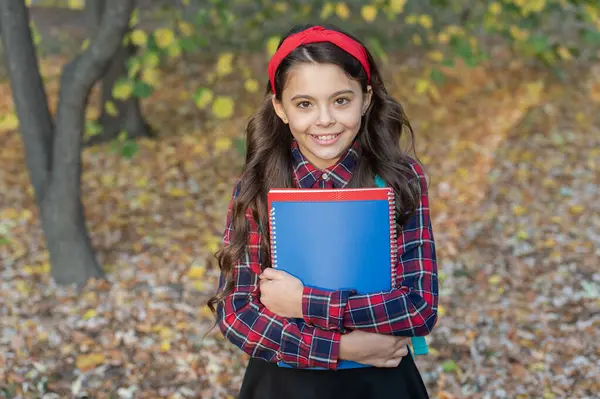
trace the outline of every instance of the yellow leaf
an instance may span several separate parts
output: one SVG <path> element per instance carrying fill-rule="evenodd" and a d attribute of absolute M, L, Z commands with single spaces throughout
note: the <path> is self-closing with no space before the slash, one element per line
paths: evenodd
<path fill-rule="evenodd" d="M 440 43 L 441 44 L 447 44 L 450 40 L 450 36 L 447 34 L 449 33 L 441 32 L 438 36 L 438 40 Z"/>
<path fill-rule="evenodd" d="M 600 8 L 597 6 L 595 6 L 588 4 L 583 5 L 585 12 L 590 20 L 593 22 L 597 21 L 600 17 Z"/>
<path fill-rule="evenodd" d="M 97 314 L 96 310 L 92 309 L 90 309 L 83 315 L 83 319 L 86 320 L 88 320 L 92 318 L 97 316 Z"/>
<path fill-rule="evenodd" d="M 181 47 L 178 42 L 174 42 L 172 45 L 167 48 L 167 52 L 169 57 L 172 59 L 176 58 L 180 56 L 182 51 L 181 48 Z"/>
<path fill-rule="evenodd" d="M 529 36 L 529 32 L 527 30 L 519 28 L 519 27 L 515 25 L 511 25 L 509 29 L 510 33 L 514 39 L 521 41 L 522 41 L 526 40 Z"/>
<path fill-rule="evenodd" d="M 112 94 L 113 98 L 120 100 L 126 100 L 132 95 L 133 91 L 133 83 L 128 80 L 124 81 L 119 81 L 115 83 L 112 90 Z"/>
<path fill-rule="evenodd" d="M 196 106 L 200 109 L 204 109 L 212 102 L 213 98 L 213 92 L 209 89 L 202 89 L 195 97 L 195 102 Z"/>
<path fill-rule="evenodd" d="M 569 208 L 569 212 L 574 215 L 577 216 L 581 215 L 585 210 L 585 207 L 582 205 L 577 204 L 579 205 L 574 205 Z"/>
<path fill-rule="evenodd" d="M 183 189 L 175 187 L 169 190 L 169 194 L 174 197 L 178 198 L 185 197 L 187 194 L 187 192 Z"/>
<path fill-rule="evenodd" d="M 217 63 L 216 71 L 219 76 L 225 76 L 229 74 L 233 71 L 233 64 L 234 54 L 230 52 L 226 52 L 219 55 Z"/>
<path fill-rule="evenodd" d="M 165 326 L 162 326 L 159 331 L 159 333 L 160 337 L 164 340 L 172 338 L 175 334 L 171 329 Z"/>
<path fill-rule="evenodd" d="M 204 290 L 206 286 L 204 282 L 202 281 L 194 280 L 192 284 L 192 287 L 197 291 L 204 291 Z"/>
<path fill-rule="evenodd" d="M 9 113 L 0 117 L 0 130 L 13 130 L 18 128 L 19 126 L 19 121 L 17 117 L 14 113 Z"/>
<path fill-rule="evenodd" d="M 214 316 L 212 312 L 208 306 L 202 306 L 200 310 L 200 316 L 206 318 L 213 318 Z"/>
<path fill-rule="evenodd" d="M 494 276 L 490 276 L 488 280 L 489 284 L 494 285 L 498 285 L 502 280 L 501 276 L 497 275 L 492 275 Z"/>
<path fill-rule="evenodd" d="M 151 67 L 156 67 L 159 65 L 160 59 L 157 53 L 155 52 L 146 52 L 144 55 L 144 66 Z"/>
<path fill-rule="evenodd" d="M 526 212 L 526 208 L 520 205 L 515 205 L 517 206 L 513 206 L 512 210 L 514 215 L 516 216 L 520 216 L 524 214 Z"/>
<path fill-rule="evenodd" d="M 568 48 L 567 48 L 563 46 L 559 46 L 557 50 L 558 53 L 561 58 L 565 60 L 570 60 L 573 58 Z"/>
<path fill-rule="evenodd" d="M 276 51 L 278 47 L 279 43 L 281 39 L 279 36 L 272 36 L 267 40 L 266 45 L 266 49 L 268 56 L 272 56 Z"/>
<path fill-rule="evenodd" d="M 104 187 L 111 187 L 114 185 L 115 181 L 115 176 L 111 174 L 102 174 L 100 180 Z"/>
<path fill-rule="evenodd" d="M 446 314 L 446 310 L 444 306 L 440 305 L 438 307 L 438 314 L 441 318 L 442 317 Z"/>
<path fill-rule="evenodd" d="M 227 119 L 233 115 L 234 107 L 235 104 L 233 99 L 231 97 L 221 96 L 215 99 L 212 106 L 212 110 L 216 117 L 220 119 Z"/>
<path fill-rule="evenodd" d="M 189 37 L 193 35 L 194 30 L 193 26 L 189 23 L 184 21 L 179 21 L 178 26 L 179 32 L 180 32 L 182 36 Z"/>
<path fill-rule="evenodd" d="M 417 23 L 417 16 L 413 14 L 412 14 L 405 17 L 405 23 L 411 25 L 413 25 Z"/>
<path fill-rule="evenodd" d="M 368 22 L 373 22 L 375 19 L 377 15 L 377 9 L 375 6 L 371 5 L 366 5 L 361 8 L 361 15 L 364 20 Z"/>
<path fill-rule="evenodd" d="M 274 10 L 275 10 L 280 13 L 285 13 L 287 10 L 288 12 L 288 4 L 284 2 L 278 2 L 273 5 Z"/>
<path fill-rule="evenodd" d="M 403 12 L 406 2 L 406 0 L 390 0 L 390 11 L 395 14 L 398 14 Z"/>
<path fill-rule="evenodd" d="M 519 230 L 516 235 L 517 239 L 521 240 L 525 240 L 529 238 L 529 234 L 525 231 L 523 230 Z"/>
<path fill-rule="evenodd" d="M 119 114 L 118 109 L 114 102 L 113 102 L 109 100 L 105 103 L 104 108 L 108 115 L 115 117 Z"/>
<path fill-rule="evenodd" d="M 528 100 L 529 98 L 532 103 L 538 103 L 544 88 L 544 82 L 541 80 L 538 81 L 529 83 L 526 84 L 527 94 Z"/>
<path fill-rule="evenodd" d="M 217 153 L 220 153 L 229 149 L 232 147 L 232 142 L 230 138 L 226 137 L 219 137 L 215 142 L 214 148 Z"/>
<path fill-rule="evenodd" d="M 157 87 L 160 83 L 160 73 L 157 69 L 153 68 L 147 68 L 142 71 L 142 73 L 141 80 L 146 83 L 153 87 Z"/>
<path fill-rule="evenodd" d="M 76 361 L 76 366 L 79 370 L 84 371 L 88 371 L 93 369 L 97 367 L 105 362 L 105 356 L 101 353 L 93 353 L 91 354 L 85 354 L 77 356 Z"/>
<path fill-rule="evenodd" d="M 430 16 L 425 14 L 424 14 L 419 17 L 419 22 L 424 28 L 429 29 L 432 27 L 432 20 Z"/>
<path fill-rule="evenodd" d="M 156 43 L 159 48 L 164 49 L 172 45 L 175 40 L 175 36 L 172 30 L 167 28 L 158 28 L 154 33 Z"/>
<path fill-rule="evenodd" d="M 416 45 L 420 45 L 422 44 L 422 40 L 420 36 L 417 34 L 413 34 L 412 39 L 413 43 Z"/>
<path fill-rule="evenodd" d="M 131 42 L 135 45 L 139 47 L 143 47 L 146 46 L 148 37 L 147 36 L 146 32 L 143 32 L 145 31 L 138 29 L 136 29 L 131 32 L 130 36 L 131 38 Z"/>
<path fill-rule="evenodd" d="M 247 79 L 245 82 L 245 89 L 249 92 L 254 93 L 258 91 L 259 89 L 259 83 L 254 79 Z"/>
<path fill-rule="evenodd" d="M 222 242 L 220 237 L 214 236 L 210 236 L 206 241 L 206 245 L 209 252 L 212 253 L 216 253 L 219 249 Z"/>
<path fill-rule="evenodd" d="M 442 60 L 444 56 L 442 52 L 437 50 L 435 51 L 431 51 L 428 55 L 431 60 L 438 62 L 442 61 Z"/>
<path fill-rule="evenodd" d="M 420 79 L 416 82 L 416 86 L 415 89 L 417 93 L 417 94 L 421 94 L 426 93 L 430 85 L 430 83 L 428 80 L 424 79 Z"/>
<path fill-rule="evenodd" d="M 339 18 L 343 20 L 347 20 L 350 16 L 350 11 L 348 6 L 344 3 L 337 3 L 336 8 L 336 14 Z"/>
<path fill-rule="evenodd" d="M 68 7 L 71 9 L 78 9 L 80 10 L 85 8 L 85 1 L 83 0 L 68 0 Z"/>
<path fill-rule="evenodd" d="M 81 50 L 85 50 L 89 47 L 90 41 L 89 39 L 85 39 L 82 43 Z"/>
<path fill-rule="evenodd" d="M 21 213 L 20 219 L 21 218 L 22 220 L 29 221 L 33 216 L 33 215 L 32 211 L 28 209 L 24 209 Z"/>
<path fill-rule="evenodd" d="M 325 19 L 329 18 L 334 11 L 334 6 L 332 3 L 328 2 L 326 2 L 323 7 L 321 11 L 320 16 L 321 19 Z"/>
<path fill-rule="evenodd" d="M 132 13 L 130 18 L 129 25 L 131 28 L 139 23 L 139 8 L 135 8 Z"/>
<path fill-rule="evenodd" d="M 196 279 L 204 277 L 206 272 L 206 268 L 203 266 L 193 266 L 188 270 L 187 277 L 192 279 Z"/>
<path fill-rule="evenodd" d="M 168 340 L 164 340 L 161 342 L 160 349 L 163 352 L 168 352 L 171 348 L 171 344 Z"/>
<path fill-rule="evenodd" d="M 502 6 L 497 2 L 492 2 L 488 7 L 489 12 L 494 15 L 499 15 L 502 10 Z"/>

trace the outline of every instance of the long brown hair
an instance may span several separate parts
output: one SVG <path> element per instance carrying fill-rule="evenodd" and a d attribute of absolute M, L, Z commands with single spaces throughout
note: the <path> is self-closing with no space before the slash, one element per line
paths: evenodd
<path fill-rule="evenodd" d="M 395 191 L 397 224 L 401 227 L 417 208 L 419 200 L 419 183 L 412 171 L 410 157 L 400 149 L 400 138 L 406 130 L 409 135 L 410 149 L 414 150 L 414 133 L 401 105 L 388 94 L 377 66 L 367 48 L 368 61 L 371 67 L 371 81 L 368 82 L 366 73 L 359 61 L 332 43 L 323 42 L 303 45 L 297 48 L 282 61 L 275 75 L 276 98 L 280 100 L 289 69 L 298 63 L 323 63 L 336 65 L 361 84 L 364 93 L 370 83 L 373 91 L 371 103 L 363 119 L 356 139 L 358 143 L 358 160 L 347 187 L 374 187 L 374 178 L 377 174 Z M 265 98 L 257 113 L 250 118 L 246 130 L 247 154 L 237 190 L 239 195 L 233 200 L 231 213 L 232 233 L 230 243 L 216 254 L 221 272 L 221 280 L 219 292 L 207 302 L 209 307 L 214 313 L 216 307 L 233 289 L 232 274 L 235 264 L 244 258 L 249 234 L 245 211 L 250 210 L 254 219 L 262 227 L 260 260 L 262 270 L 271 266 L 267 203 L 265 199 L 270 188 L 294 188 L 291 154 L 292 135 L 288 126 L 276 115 L 271 101 L 272 91 L 271 84 L 267 83 Z M 288 36 L 309 28 L 314 25 L 296 26 L 286 34 L 279 44 Z M 326 28 L 342 32 L 362 44 L 358 39 L 334 26 L 326 24 Z"/>

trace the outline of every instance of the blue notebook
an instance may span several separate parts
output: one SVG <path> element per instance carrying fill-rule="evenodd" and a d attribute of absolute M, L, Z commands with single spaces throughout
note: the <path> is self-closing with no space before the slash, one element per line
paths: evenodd
<path fill-rule="evenodd" d="M 270 215 L 271 247 L 273 267 L 287 272 L 302 280 L 303 285 L 332 290 L 351 288 L 363 293 L 390 291 L 396 272 L 396 236 L 394 194 L 392 188 L 374 188 L 346 189 L 272 189 L 268 194 L 268 203 Z M 337 369 L 365 367 L 371 366 L 341 359 Z M 413 337 L 413 350 L 423 352 L 424 337 Z M 279 362 L 280 367 L 291 367 L 283 362 Z"/>

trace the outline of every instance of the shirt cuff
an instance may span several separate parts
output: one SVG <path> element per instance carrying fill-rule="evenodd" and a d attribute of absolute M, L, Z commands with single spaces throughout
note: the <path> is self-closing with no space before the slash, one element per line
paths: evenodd
<path fill-rule="evenodd" d="M 334 330 L 344 332 L 344 325 L 343 327 L 344 315 L 349 297 L 356 292 L 352 290 L 345 290 L 329 291 L 305 286 L 303 291 L 302 306 L 303 318 L 308 325 L 313 325 L 325 330 Z"/>
<path fill-rule="evenodd" d="M 339 359 L 341 333 L 333 331 L 327 331 L 316 328 L 307 327 L 312 332 L 302 334 L 302 338 L 298 341 L 297 337 L 291 334 L 286 334 L 284 328 L 281 345 L 277 358 L 282 361 L 297 368 L 321 368 L 331 370 L 336 370 Z"/>

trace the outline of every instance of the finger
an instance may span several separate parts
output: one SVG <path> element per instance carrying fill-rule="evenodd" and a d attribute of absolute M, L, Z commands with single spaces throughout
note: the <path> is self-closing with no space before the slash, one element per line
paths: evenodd
<path fill-rule="evenodd" d="M 276 270 L 270 267 L 264 270 L 260 276 L 267 279 L 276 280 L 281 279 L 283 276 L 283 271 Z"/>
<path fill-rule="evenodd" d="M 410 338 L 406 337 L 402 337 L 396 341 L 394 346 L 395 348 L 399 348 L 404 347 L 408 345 L 410 341 Z"/>
<path fill-rule="evenodd" d="M 386 360 L 384 364 L 384 367 L 391 368 L 399 367 L 398 366 L 403 358 L 401 357 L 396 357 L 398 358 L 394 358 Z"/>
<path fill-rule="evenodd" d="M 400 348 L 393 352 L 395 353 L 392 354 L 392 358 L 402 357 L 406 357 L 404 356 L 408 355 L 408 349 L 405 345 L 405 347 Z"/>

